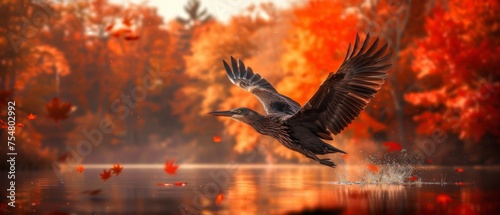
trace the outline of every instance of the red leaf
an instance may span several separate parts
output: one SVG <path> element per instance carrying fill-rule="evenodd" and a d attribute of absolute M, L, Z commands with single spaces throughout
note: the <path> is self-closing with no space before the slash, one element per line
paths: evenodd
<path fill-rule="evenodd" d="M 108 171 L 104 169 L 102 173 L 100 173 L 101 180 L 105 181 L 109 179 L 112 175 L 111 174 L 111 170 L 108 170 Z"/>
<path fill-rule="evenodd" d="M 455 168 L 455 171 L 459 173 L 463 173 L 464 172 L 463 168 Z"/>
<path fill-rule="evenodd" d="M 177 169 L 178 169 L 179 166 L 178 165 L 174 165 L 175 159 L 173 159 L 169 162 L 168 158 L 165 162 L 165 169 L 164 167 L 165 172 L 171 175 L 175 174 Z"/>
<path fill-rule="evenodd" d="M 401 145 L 396 142 L 386 142 L 382 144 L 387 147 L 388 147 L 387 152 L 389 153 L 393 151 L 401 151 L 402 149 Z"/>
<path fill-rule="evenodd" d="M 112 166 L 111 170 L 115 175 L 119 175 L 122 171 L 123 169 L 123 165 L 122 167 L 119 163 L 117 164 Z"/>
<path fill-rule="evenodd" d="M 49 104 L 46 105 L 46 109 L 48 113 L 48 116 L 54 120 L 56 122 L 60 121 L 58 120 L 63 120 L 67 118 L 69 113 L 70 113 L 72 106 L 71 102 L 62 103 L 59 97 L 54 97 Z"/>
<path fill-rule="evenodd" d="M 85 169 L 83 165 L 79 165 L 76 169 L 77 171 L 81 173 L 81 172 L 85 171 L 83 170 Z"/>
<path fill-rule="evenodd" d="M 30 120 L 32 120 L 36 119 L 37 116 L 31 113 L 26 117 Z"/>
<path fill-rule="evenodd" d="M 16 126 L 19 127 L 23 128 L 24 126 L 25 125 L 21 123 L 17 123 Z"/>
<path fill-rule="evenodd" d="M 218 143 L 222 141 L 222 139 L 220 135 L 216 135 L 212 137 L 214 143 Z"/>
<path fill-rule="evenodd" d="M 217 195 L 215 201 L 215 202 L 217 205 L 221 204 L 224 198 L 224 195 L 221 193 Z"/>

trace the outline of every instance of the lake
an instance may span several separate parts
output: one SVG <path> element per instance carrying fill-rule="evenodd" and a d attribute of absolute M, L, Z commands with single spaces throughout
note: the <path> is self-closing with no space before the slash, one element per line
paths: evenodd
<path fill-rule="evenodd" d="M 1 214 L 244 214 L 500 214 L 500 167 L 439 167 L 435 166 L 411 167 L 411 171 L 388 167 L 389 172 L 380 167 L 375 170 L 361 166 L 340 166 L 334 169 L 319 165 L 186 165 L 180 166 L 175 175 L 167 175 L 163 170 L 163 165 L 132 165 L 123 164 L 124 168 L 122 173 L 105 181 L 100 180 L 99 174 L 105 168 L 109 169 L 110 165 L 87 165 L 82 173 L 75 171 L 65 174 L 61 183 L 52 170 L 16 172 L 16 209 L 8 207 L 6 198 L 1 199 Z"/>

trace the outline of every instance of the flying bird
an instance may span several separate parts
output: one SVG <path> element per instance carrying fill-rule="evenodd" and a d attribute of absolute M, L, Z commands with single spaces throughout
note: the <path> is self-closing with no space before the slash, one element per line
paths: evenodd
<path fill-rule="evenodd" d="M 369 33 L 362 44 L 357 34 L 353 48 L 349 44 L 346 56 L 342 64 L 336 73 L 330 73 L 314 95 L 301 107 L 299 103 L 286 96 L 281 94 L 265 79 L 248 67 L 241 61 L 231 57 L 231 66 L 223 60 L 224 66 L 229 80 L 234 84 L 256 96 L 265 109 L 266 115 L 262 115 L 255 111 L 244 107 L 236 108 L 231 110 L 210 112 L 211 115 L 228 117 L 252 126 L 258 133 L 273 137 L 286 147 L 326 166 L 335 167 L 334 162 L 328 158 L 321 159 L 316 155 L 323 155 L 333 153 L 347 153 L 323 141 L 326 140 L 333 140 L 332 136 L 338 134 L 345 128 L 361 113 L 383 84 L 392 65 L 388 62 L 392 54 L 386 54 L 388 43 L 378 50 L 379 39 L 377 38 L 371 46 Z"/>

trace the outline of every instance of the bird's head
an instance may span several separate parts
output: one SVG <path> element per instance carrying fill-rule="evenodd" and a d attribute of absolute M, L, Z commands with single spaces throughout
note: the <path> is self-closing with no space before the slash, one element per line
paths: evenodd
<path fill-rule="evenodd" d="M 248 108 L 242 107 L 240 108 L 236 108 L 231 110 L 223 111 L 219 111 L 209 112 L 208 114 L 215 116 L 220 116 L 229 117 L 235 120 L 250 124 L 252 121 L 260 116 L 260 114 Z"/>

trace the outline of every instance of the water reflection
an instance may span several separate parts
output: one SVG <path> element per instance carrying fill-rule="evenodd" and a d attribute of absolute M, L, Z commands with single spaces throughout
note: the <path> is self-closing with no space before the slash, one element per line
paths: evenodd
<path fill-rule="evenodd" d="M 240 167 L 229 173 L 228 184 L 215 180 L 213 176 L 227 171 L 223 168 L 191 168 L 179 169 L 178 174 L 174 176 L 167 176 L 160 168 L 136 169 L 125 166 L 123 173 L 103 183 L 97 175 L 102 170 L 89 168 L 82 174 L 77 173 L 65 177 L 64 183 L 60 183 L 53 172 L 49 171 L 19 173 L 16 200 L 15 214 L 48 213 L 54 212 L 84 214 L 264 214 L 304 214 L 304 212 L 330 214 L 489 214 L 499 211 L 499 186 L 495 182 L 495 176 L 500 171 L 487 169 L 469 169 L 459 176 L 453 173 L 453 168 L 434 168 L 420 171 L 422 180 L 439 182 L 444 176 L 448 184 L 393 185 L 383 184 L 339 184 L 339 171 L 321 167 L 271 168 L 254 167 L 250 168 Z M 158 186 L 158 182 L 173 183 L 179 181 L 186 182 L 187 186 Z M 2 214 L 10 214 L 14 211 L 2 200 Z M 460 180 L 469 184 L 464 186 L 455 185 L 454 182 Z M 224 197 L 216 202 L 217 195 Z"/>

